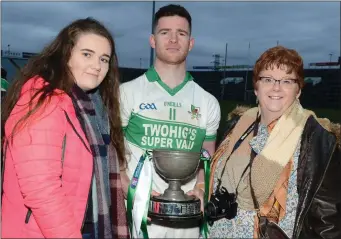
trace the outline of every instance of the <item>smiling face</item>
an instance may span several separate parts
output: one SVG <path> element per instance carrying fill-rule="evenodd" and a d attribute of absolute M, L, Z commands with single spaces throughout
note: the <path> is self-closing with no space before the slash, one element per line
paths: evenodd
<path fill-rule="evenodd" d="M 260 80 L 257 81 L 256 84 L 255 94 L 258 98 L 262 113 L 267 115 L 274 119 L 280 117 L 292 104 L 295 100 L 299 98 L 301 91 L 296 81 L 297 77 L 295 73 L 287 74 L 287 68 L 284 64 L 279 67 L 275 66 L 270 67 L 270 69 L 262 70 L 259 75 Z M 280 80 L 281 82 L 276 81 L 275 83 L 271 83 L 270 79 Z"/>
<path fill-rule="evenodd" d="M 75 82 L 79 87 L 85 91 L 88 91 L 94 89 L 99 86 L 104 79 L 107 74 L 109 67 L 109 63 L 111 55 L 111 47 L 109 41 L 105 38 L 101 36 L 91 33 L 86 34 L 81 34 L 78 39 L 73 49 L 72 48 L 71 56 L 68 63 L 69 68 L 75 80 Z"/>
<path fill-rule="evenodd" d="M 185 61 L 189 51 L 193 48 L 194 40 L 190 35 L 190 27 L 188 22 L 185 18 L 178 16 L 168 16 L 166 17 L 161 17 L 158 21 L 158 23 L 155 29 L 155 33 L 150 38 L 150 43 L 151 47 L 155 49 L 156 53 L 156 59 L 169 64 L 180 64 Z"/>

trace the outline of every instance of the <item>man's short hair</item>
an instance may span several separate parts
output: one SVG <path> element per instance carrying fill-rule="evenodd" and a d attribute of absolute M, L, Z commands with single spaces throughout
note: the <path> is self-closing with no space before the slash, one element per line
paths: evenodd
<path fill-rule="evenodd" d="M 7 77 L 7 71 L 3 68 L 1 66 L 1 78 L 2 78 L 6 79 Z"/>
<path fill-rule="evenodd" d="M 160 18 L 164 17 L 177 16 L 185 18 L 188 21 L 190 30 L 191 33 L 192 25 L 192 20 L 190 15 L 188 11 L 183 7 L 179 5 L 171 4 L 167 5 L 162 7 L 155 13 L 153 25 L 153 33 L 155 30 L 157 25 Z"/>

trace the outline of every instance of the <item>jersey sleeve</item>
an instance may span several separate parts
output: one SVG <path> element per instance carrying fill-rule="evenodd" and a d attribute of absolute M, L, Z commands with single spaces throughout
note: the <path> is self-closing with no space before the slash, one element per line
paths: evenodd
<path fill-rule="evenodd" d="M 212 96 L 208 103 L 208 119 L 206 128 L 206 132 L 205 141 L 215 141 L 217 136 L 217 129 L 218 129 L 221 118 L 221 114 L 220 107 L 219 103 L 216 98 Z"/>
<path fill-rule="evenodd" d="M 119 90 L 120 88 L 120 111 L 122 126 L 123 131 L 125 132 L 125 130 L 128 125 L 129 120 L 131 115 L 132 109 L 132 101 L 131 103 L 132 98 L 131 96 L 129 100 L 129 91 L 125 84 L 121 84 Z"/>

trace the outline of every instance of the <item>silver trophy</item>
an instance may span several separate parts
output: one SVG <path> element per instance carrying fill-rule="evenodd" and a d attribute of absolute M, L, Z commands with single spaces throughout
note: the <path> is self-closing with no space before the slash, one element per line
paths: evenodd
<path fill-rule="evenodd" d="M 194 196 L 189 196 L 181 189 L 181 185 L 196 174 L 198 168 L 200 163 L 200 152 L 171 151 L 163 150 L 153 150 L 153 161 L 155 170 L 163 179 L 167 181 L 169 185 L 162 195 L 158 196 L 152 196 L 150 201 L 148 214 L 151 219 L 172 221 L 195 220 L 201 220 L 202 214 L 200 207 L 200 199 Z"/>

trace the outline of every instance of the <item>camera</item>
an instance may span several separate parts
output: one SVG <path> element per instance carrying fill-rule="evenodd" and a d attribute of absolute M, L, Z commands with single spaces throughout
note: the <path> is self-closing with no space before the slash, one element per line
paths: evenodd
<path fill-rule="evenodd" d="M 207 204 L 205 208 L 205 213 L 207 217 L 207 223 L 211 226 L 213 225 L 214 221 L 216 221 L 222 218 L 231 219 L 232 219 L 236 216 L 237 212 L 238 203 L 236 201 L 236 195 L 233 193 L 229 193 L 225 187 L 221 187 L 221 188 L 218 187 L 215 193 L 212 194 L 210 200 Z"/>

